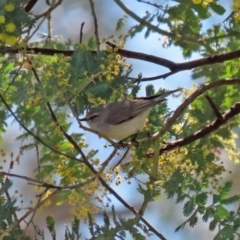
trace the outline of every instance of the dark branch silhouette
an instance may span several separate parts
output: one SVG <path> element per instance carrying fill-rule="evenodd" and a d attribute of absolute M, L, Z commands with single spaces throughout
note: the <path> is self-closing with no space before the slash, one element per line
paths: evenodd
<path fill-rule="evenodd" d="M 187 145 L 199 139 L 204 137 L 209 134 L 218 129 L 223 125 L 229 120 L 235 116 L 240 113 L 240 102 L 237 102 L 229 109 L 222 114 L 222 118 L 218 118 L 214 121 L 209 124 L 208 125 L 189 136 L 186 137 L 166 144 L 166 146 L 160 149 L 160 154 L 171 150 L 177 148 Z M 153 153 L 151 153 L 146 155 L 149 157 L 153 157 Z"/>
<path fill-rule="evenodd" d="M 222 116 L 218 109 L 218 108 L 211 98 L 210 97 L 206 95 L 207 96 L 205 96 L 208 102 L 217 118 L 222 119 Z"/>
<path fill-rule="evenodd" d="M 228 60 L 235 59 L 240 57 L 240 50 L 233 51 L 229 53 L 226 53 L 212 56 L 182 63 L 176 63 L 163 58 L 138 52 L 131 51 L 122 49 L 118 49 L 117 53 L 124 57 L 141 60 L 157 64 L 165 67 L 171 70 L 169 72 L 158 76 L 146 78 L 136 79 L 136 81 L 146 81 L 153 80 L 161 78 L 165 78 L 180 71 L 189 70 L 201 66 L 209 65 L 223 62 Z M 36 54 L 41 53 L 45 55 L 63 54 L 65 56 L 72 56 L 74 52 L 73 50 L 69 50 L 47 49 L 48 48 L 26 47 L 26 52 L 30 54 Z M 0 49 L 0 53 L 5 54 L 10 53 L 14 54 L 19 53 L 22 49 L 10 47 L 4 47 Z M 115 46 L 114 44 L 107 42 L 108 45 Z M 92 54 L 96 54 L 96 51 L 91 51 Z"/>
<path fill-rule="evenodd" d="M 28 0 L 30 1 L 26 4 L 25 9 L 26 12 L 30 12 L 33 7 L 34 7 L 38 0 Z"/>

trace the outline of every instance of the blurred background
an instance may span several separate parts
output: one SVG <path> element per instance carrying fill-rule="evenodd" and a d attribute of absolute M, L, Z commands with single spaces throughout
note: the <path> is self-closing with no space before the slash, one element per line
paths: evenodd
<path fill-rule="evenodd" d="M 174 229 L 186 220 L 182 212 L 182 204 L 175 205 L 175 199 L 168 199 L 162 192 L 162 198 L 149 205 L 144 217 L 160 232 L 168 239 L 173 239 L 177 240 L 186 239 L 213 239 L 215 233 L 208 230 L 209 223 L 205 223 L 200 220 L 194 229 L 188 226 L 176 233 Z M 83 29 L 83 42 L 87 42 L 91 36 L 94 36 L 94 28 L 89 1 L 83 0 L 66 0 L 52 13 L 53 29 L 53 36 L 60 35 L 65 40 L 71 38 L 75 42 L 79 42 L 80 27 L 82 22 L 86 22 Z M 164 37 L 152 33 L 146 40 L 143 32 L 126 41 L 125 49 L 154 55 L 177 62 L 183 62 L 188 60 L 182 57 L 181 49 L 175 47 L 163 48 Z M 98 21 L 99 32 L 100 38 L 121 34 L 115 32 L 117 22 L 125 13 L 115 4 L 113 0 L 95 0 L 94 3 Z M 37 212 L 34 218 L 34 222 L 42 229 L 46 229 L 46 225 L 45 220 L 46 216 L 51 215 L 56 219 L 57 235 L 58 240 L 64 239 L 65 224 L 69 223 L 72 217 L 70 213 L 70 207 L 67 203 L 58 207 L 54 205 L 54 197 L 53 204 L 42 208 Z M 161 87 L 171 90 L 178 87 L 191 88 L 193 82 L 190 76 L 191 71 L 185 71 L 173 75 L 164 80 L 160 79 L 152 82 L 157 90 Z M 10 152 L 14 152 L 16 158 L 21 143 L 15 140 L 20 133 L 19 126 L 10 119 L 8 129 L 4 136 L 4 141 L 1 148 L 9 151 L 5 157 L 7 161 L 5 170 L 8 170 L 10 158 Z M 131 205 L 138 209 L 143 200 L 141 195 L 136 191 L 136 183 L 132 180 L 130 186 L 126 181 L 117 186 L 113 183 L 111 187 L 127 201 Z M 132 77 L 136 77 L 141 72 L 145 78 L 165 73 L 168 70 L 161 66 L 137 60 L 127 59 L 128 63 L 133 65 Z M 36 159 L 35 152 L 25 152 L 21 157 L 20 164 L 14 167 L 11 172 L 20 174 L 26 176 L 34 176 L 33 172 L 36 167 Z M 18 204 L 23 208 L 28 206 L 30 201 L 34 201 L 37 192 L 34 186 L 28 185 L 26 181 L 12 178 L 15 187 L 12 191 L 16 190 L 23 195 L 23 202 Z M 102 148 L 106 144 L 106 140 L 101 140 L 95 135 L 90 133 L 86 133 L 86 139 L 90 146 L 100 150 L 98 154 L 100 159 L 105 159 L 111 150 L 111 148 Z M 233 171 L 231 174 L 226 173 L 223 180 L 233 179 L 235 188 L 240 179 L 238 175 L 240 167 L 233 162 L 228 161 L 227 157 L 223 152 L 222 159 L 227 170 Z M 153 8 L 146 4 L 140 3 L 136 0 L 121 0 L 125 5 L 136 13 L 140 17 L 144 16 L 146 11 L 152 12 Z M 205 26 L 221 23 L 230 13 L 230 1 L 221 1 L 229 11 L 220 19 L 217 16 L 203 22 Z M 115 206 L 116 212 L 123 216 L 130 217 L 129 211 L 112 197 L 112 202 Z M 44 1 L 38 1 L 33 10 L 34 14 L 39 14 L 45 11 L 48 7 Z M 129 17 L 124 28 L 120 33 L 125 34 L 130 27 L 137 23 Z M 82 239 L 90 237 L 87 226 L 83 223 L 81 229 Z M 169 105 L 173 110 L 179 105 L 179 99 L 169 98 Z M 145 96 L 145 87 L 149 82 L 141 84 L 141 90 L 138 96 Z M 47 22 L 44 22 L 38 33 L 47 33 Z M 75 122 L 71 127 L 71 132 L 82 132 Z M 28 233 L 34 240 L 33 232 L 30 226 Z M 121 156 L 122 152 L 110 165 L 114 165 Z M 192 60 L 201 57 L 196 54 L 191 57 Z M 102 222 L 102 215 L 97 216 L 97 221 Z M 154 0 L 159 4 L 165 2 L 165 0 Z M 153 240 L 158 238 L 153 235 L 148 238 Z M 47 230 L 45 232 L 45 239 L 48 239 Z M 23 215 L 25 211 L 20 211 L 19 216 Z M 203 79 L 199 79 L 197 83 L 203 82 Z M 33 40 L 38 40 L 38 35 Z M 233 188 L 233 193 L 238 190 Z M 102 44 L 102 50 L 106 46 Z M 143 175 L 143 180 L 146 179 Z"/>

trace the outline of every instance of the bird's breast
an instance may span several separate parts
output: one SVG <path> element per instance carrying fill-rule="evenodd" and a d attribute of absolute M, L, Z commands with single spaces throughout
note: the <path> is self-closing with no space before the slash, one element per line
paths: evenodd
<path fill-rule="evenodd" d="M 145 111 L 134 118 L 127 120 L 119 124 L 115 125 L 113 125 L 109 124 L 107 128 L 107 125 L 105 130 L 104 128 L 105 133 L 104 134 L 109 137 L 109 138 L 118 140 L 122 140 L 141 131 L 144 125 L 149 112 L 150 111 Z"/>

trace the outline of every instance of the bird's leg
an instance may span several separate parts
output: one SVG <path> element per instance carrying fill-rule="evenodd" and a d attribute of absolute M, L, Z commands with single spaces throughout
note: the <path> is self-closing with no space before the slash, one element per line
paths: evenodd
<path fill-rule="evenodd" d="M 128 147 L 128 143 L 126 143 L 122 142 L 126 139 L 122 140 L 121 140 L 117 142 L 114 144 L 109 145 L 109 146 L 113 146 L 118 148 L 120 150 L 124 149 Z"/>
<path fill-rule="evenodd" d="M 139 146 L 139 143 L 136 139 L 136 138 L 138 134 L 137 132 L 136 134 L 134 134 L 117 142 L 116 145 L 117 145 L 119 149 L 124 149 L 128 147 L 129 145 L 129 143 L 124 143 L 124 141 L 130 138 L 131 138 L 131 143 L 134 143 L 135 146 Z M 113 146 L 115 145 L 111 145 L 109 146 Z"/>
<path fill-rule="evenodd" d="M 138 134 L 137 133 L 131 136 L 131 142 L 134 143 L 134 144 L 137 148 L 139 145 L 139 143 L 136 139 Z"/>
<path fill-rule="evenodd" d="M 125 148 L 125 147 L 129 145 L 127 144 L 126 144 L 123 142 L 129 138 L 131 138 L 131 143 L 134 143 L 135 146 L 139 146 L 139 144 L 137 140 L 136 139 L 136 138 L 138 134 L 136 134 L 138 133 L 134 134 L 130 136 L 128 136 L 128 137 L 124 139 L 119 141 L 118 144 L 121 145 L 120 148 Z"/>

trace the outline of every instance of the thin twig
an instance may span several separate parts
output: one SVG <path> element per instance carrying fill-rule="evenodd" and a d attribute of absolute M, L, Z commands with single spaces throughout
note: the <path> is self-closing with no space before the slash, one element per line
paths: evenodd
<path fill-rule="evenodd" d="M 37 161 L 37 172 L 40 173 L 41 172 L 40 165 L 40 157 L 39 148 L 37 144 L 35 144 L 36 153 Z"/>
<path fill-rule="evenodd" d="M 52 38 L 52 28 L 53 26 L 51 13 L 50 11 L 47 15 L 48 25 L 48 40 L 50 40 L 51 42 Z"/>
<path fill-rule="evenodd" d="M 159 57 L 152 55 L 146 54 L 139 52 L 132 51 L 124 49 L 118 49 L 117 53 L 118 53 L 124 57 L 136 59 L 145 61 L 157 64 L 163 66 L 164 66 L 170 69 L 174 69 L 176 68 L 178 64 L 172 61 Z M 118 47 L 114 44 L 108 41 L 105 43 L 113 48 L 114 48 Z"/>
<path fill-rule="evenodd" d="M 218 109 L 216 105 L 210 97 L 206 95 L 205 97 L 207 100 L 213 111 L 217 117 L 217 118 L 221 119 L 222 117 L 222 116 Z"/>
<path fill-rule="evenodd" d="M 43 186 L 44 187 L 54 188 L 51 186 L 55 186 L 54 185 L 43 182 L 39 180 L 34 179 L 29 177 L 16 174 L 3 171 L 0 171 L 0 174 L 5 175 L 10 177 L 14 177 L 26 180 L 26 181 L 33 182 L 37 183 Z M 59 189 L 59 187 L 57 186 L 54 187 L 57 189 Z"/>
<path fill-rule="evenodd" d="M 33 7 L 34 7 L 38 0 L 29 0 L 29 1 L 26 5 L 24 9 L 25 9 L 26 12 L 30 12 Z"/>
<path fill-rule="evenodd" d="M 138 223 L 141 218 L 144 214 L 144 212 L 145 212 L 150 201 L 150 197 L 148 201 L 145 196 L 144 199 L 144 200 L 141 206 L 139 212 L 138 210 L 138 214 L 134 217 L 134 222 L 137 223 Z"/>
<path fill-rule="evenodd" d="M 30 40 L 39 29 L 42 24 L 46 18 L 46 16 L 44 16 L 39 23 L 34 29 L 30 36 L 28 38 L 28 42 Z"/>
<path fill-rule="evenodd" d="M 85 22 L 82 22 L 81 25 L 80 30 L 80 34 L 79 43 L 82 44 L 83 34 L 83 29 Z"/>
<path fill-rule="evenodd" d="M 166 31 L 163 30 L 153 25 L 149 22 L 140 17 L 132 11 L 125 6 L 120 0 L 114 0 L 114 1 L 121 9 L 135 20 L 141 24 L 145 26 L 153 31 L 162 35 L 170 37 L 174 39 L 178 39 L 184 42 L 193 44 L 198 45 L 202 45 L 206 46 L 205 39 L 195 39 L 187 37 L 185 37 L 181 35 Z M 209 45 L 208 47 L 210 47 Z"/>
<path fill-rule="evenodd" d="M 98 24 L 96 14 L 94 7 L 94 5 L 93 0 L 89 0 L 90 5 L 93 18 L 94 22 L 94 26 L 95 30 L 94 32 L 96 41 L 97 49 L 97 53 L 101 52 L 100 51 L 100 43 L 98 29 Z"/>
<path fill-rule="evenodd" d="M 222 80 L 213 81 L 210 83 L 205 84 L 200 87 L 187 98 L 174 112 L 174 114 L 168 119 L 166 123 L 160 131 L 152 136 L 154 140 L 165 134 L 171 127 L 176 121 L 177 119 L 190 104 L 198 97 L 208 90 L 213 88 L 218 87 L 225 85 L 236 85 L 234 84 L 240 85 L 240 79 L 220 79 Z"/>
<path fill-rule="evenodd" d="M 30 208 L 30 210 L 26 213 L 17 221 L 16 221 L 10 225 L 7 229 L 8 230 L 5 230 L 3 234 L 0 235 L 0 239 L 3 239 L 4 236 L 8 235 L 9 232 L 18 225 L 25 219 L 33 212 L 41 206 L 39 205 L 41 205 L 47 201 L 53 196 L 57 193 L 58 193 L 58 190 L 56 190 L 50 194 L 43 199 L 39 204 L 36 204 L 36 206 L 32 208 Z"/>
<path fill-rule="evenodd" d="M 43 196 L 44 195 L 42 195 L 38 197 L 38 199 L 35 209 L 32 214 L 31 218 L 30 219 L 26 224 L 26 226 L 24 231 L 26 234 L 27 228 L 28 228 L 30 224 L 33 220 L 38 209 L 40 205 L 41 200 Z M 44 191 L 45 194 L 46 190 L 46 188 Z"/>
<path fill-rule="evenodd" d="M 5 96 L 9 89 L 10 88 L 17 77 L 23 65 L 23 63 L 21 63 L 21 64 L 16 72 L 16 73 L 13 78 L 8 85 L 6 89 L 3 94 L 3 96 Z"/>
<path fill-rule="evenodd" d="M 61 4 L 63 0 L 58 0 L 56 4 L 52 5 L 48 10 L 41 14 L 37 15 L 35 15 L 35 18 L 38 19 L 43 17 L 46 16 L 56 8 L 60 5 L 61 5 Z"/>
<path fill-rule="evenodd" d="M 127 149 L 124 153 L 124 154 L 117 163 L 112 169 L 113 170 L 121 163 L 126 156 L 130 149 L 131 148 L 127 148 Z"/>
<path fill-rule="evenodd" d="M 160 149 L 159 153 L 161 154 L 164 152 L 187 145 L 199 139 L 200 139 L 218 129 L 227 122 L 227 121 L 240 113 L 240 102 L 237 102 L 229 109 L 223 113 L 221 118 L 218 118 L 214 121 L 207 125 L 201 129 L 190 135 L 184 138 L 180 139 L 177 140 L 170 143 L 166 144 L 166 146 Z M 151 156 L 147 154 L 148 158 L 149 157 Z"/>
<path fill-rule="evenodd" d="M 12 201 L 11 198 L 10 193 L 9 195 L 8 189 L 7 191 L 4 187 L 4 192 L 6 196 L 6 197 L 10 203 Z M 15 221 L 18 222 L 17 214 L 16 213 L 17 209 L 12 208 L 14 209 L 10 210 L 12 211 L 11 214 L 12 212 Z M 8 181 L 10 181 L 6 176 L 4 180 L 3 179 L 4 184 Z M 20 224 L 17 224 L 17 227 L 20 231 L 21 227 L 20 229 Z M 1 185 L 3 186 L 3 182 Z"/>
<path fill-rule="evenodd" d="M 11 108 L 6 101 L 2 95 L 0 93 L 0 98 L 3 103 L 7 109 L 11 114 L 13 117 L 26 132 L 32 136 L 43 145 L 52 150 L 52 151 L 64 156 L 70 159 L 77 160 L 75 161 L 82 162 L 81 160 L 73 156 L 71 156 L 67 154 L 61 152 L 56 149 L 55 149 L 46 143 L 39 137 L 29 130 L 18 118 L 12 110 Z"/>
<path fill-rule="evenodd" d="M 196 60 L 180 63 L 176 63 L 163 58 L 158 57 L 153 55 L 145 54 L 140 52 L 136 52 L 122 49 L 118 49 L 117 51 L 121 56 L 129 58 L 136 59 L 157 64 L 168 68 L 172 71 L 158 76 L 157 75 L 156 79 L 160 78 L 165 77 L 174 73 L 186 70 L 190 70 L 197 67 L 219 63 L 226 62 L 224 61 L 235 59 L 240 57 L 240 50 L 230 52 L 198 59 Z M 71 56 L 74 54 L 74 50 L 63 50 L 43 48 L 33 47 L 28 47 L 23 49 L 28 53 L 33 54 L 43 53 L 41 54 L 53 56 L 55 54 L 62 54 L 65 56 Z M 5 54 L 9 53 L 16 54 L 24 48 L 5 47 L 0 49 L 0 53 Z M 89 51 L 93 54 L 96 54 L 96 51 Z"/>

